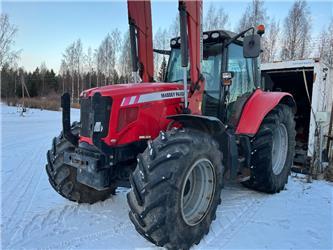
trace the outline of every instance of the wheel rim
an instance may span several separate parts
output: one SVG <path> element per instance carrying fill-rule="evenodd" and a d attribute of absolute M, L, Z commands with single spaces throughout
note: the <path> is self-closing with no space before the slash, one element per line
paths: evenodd
<path fill-rule="evenodd" d="M 201 222 L 205 217 L 211 205 L 214 196 L 216 179 L 215 174 L 215 170 L 212 163 L 207 159 L 200 159 L 191 166 L 190 170 L 187 174 L 185 179 L 183 183 L 181 195 L 181 210 L 182 216 L 187 225 L 193 226 Z"/>
<path fill-rule="evenodd" d="M 286 161 L 288 149 L 288 134 L 286 126 L 282 123 L 280 123 L 274 131 L 273 135 L 272 152 L 272 164 L 273 172 L 276 176 L 277 175 L 281 173 L 284 167 Z"/>

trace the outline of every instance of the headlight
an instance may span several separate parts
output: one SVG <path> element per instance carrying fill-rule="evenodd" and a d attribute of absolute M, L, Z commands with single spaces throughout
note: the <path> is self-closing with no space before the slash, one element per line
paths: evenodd
<path fill-rule="evenodd" d="M 212 38 L 215 39 L 219 37 L 221 35 L 217 32 L 213 32 L 211 35 Z"/>

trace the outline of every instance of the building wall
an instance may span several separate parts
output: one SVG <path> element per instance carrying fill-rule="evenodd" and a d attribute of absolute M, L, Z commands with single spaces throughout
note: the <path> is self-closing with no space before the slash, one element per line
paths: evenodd
<path fill-rule="evenodd" d="M 312 107 L 315 114 L 321 111 L 325 111 L 330 113 L 332 105 L 333 97 L 333 70 L 325 65 L 319 62 L 314 65 L 315 80 L 313 84 L 312 99 Z M 315 118 L 311 112 L 310 126 L 308 148 L 308 156 L 313 156 L 315 148 L 316 138 L 315 130 L 316 126 Z M 323 134 L 327 134 L 329 126 L 329 121 L 322 124 Z M 328 69 L 325 72 L 324 69 Z"/>

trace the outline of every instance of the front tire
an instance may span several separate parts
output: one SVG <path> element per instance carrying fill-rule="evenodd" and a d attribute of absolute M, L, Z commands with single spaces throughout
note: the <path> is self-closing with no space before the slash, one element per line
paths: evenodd
<path fill-rule="evenodd" d="M 138 158 L 138 165 L 130 178 L 132 189 L 127 197 L 130 210 L 129 216 L 137 231 L 149 241 L 159 246 L 164 246 L 170 249 L 189 249 L 194 243 L 198 244 L 203 236 L 208 233 L 211 222 L 215 219 L 217 206 L 221 201 L 220 196 L 223 178 L 222 155 L 216 142 L 208 135 L 202 132 L 188 129 L 174 129 L 165 133 L 161 133 Z"/>
<path fill-rule="evenodd" d="M 73 145 L 64 138 L 63 134 L 62 132 L 59 136 L 54 138 L 52 144 L 52 149 L 47 151 L 47 160 L 46 171 L 48 175 L 51 186 L 61 195 L 65 198 L 71 201 L 79 203 L 88 203 L 90 204 L 107 199 L 111 194 L 115 192 L 116 186 L 113 186 L 105 190 L 99 191 L 85 185 L 77 181 L 76 177 L 77 169 L 64 163 L 64 152 L 74 152 L 75 148 Z M 71 130 L 74 135 L 78 135 L 80 130 L 79 123 L 73 123 Z"/>
<path fill-rule="evenodd" d="M 262 192 L 273 193 L 280 192 L 288 181 L 288 178 L 295 154 L 295 138 L 296 134 L 295 129 L 294 115 L 291 107 L 283 104 L 280 104 L 270 112 L 264 119 L 256 135 L 251 141 L 251 175 L 249 180 L 243 183 L 246 186 Z"/>

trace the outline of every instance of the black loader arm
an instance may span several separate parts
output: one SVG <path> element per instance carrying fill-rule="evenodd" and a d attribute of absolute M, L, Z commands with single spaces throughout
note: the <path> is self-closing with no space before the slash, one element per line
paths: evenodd
<path fill-rule="evenodd" d="M 70 114 L 70 94 L 68 93 L 64 93 L 61 97 L 62 117 L 63 134 L 65 139 L 69 141 L 72 145 L 77 146 L 78 144 L 78 137 L 72 133 L 71 129 Z"/>

